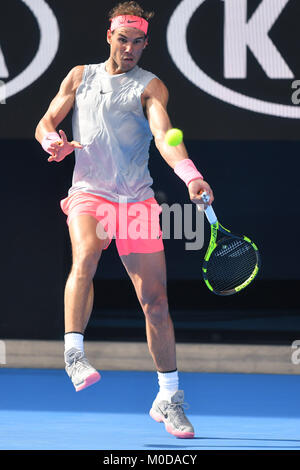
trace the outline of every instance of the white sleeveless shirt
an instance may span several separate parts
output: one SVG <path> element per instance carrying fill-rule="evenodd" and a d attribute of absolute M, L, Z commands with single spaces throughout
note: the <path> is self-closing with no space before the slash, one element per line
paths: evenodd
<path fill-rule="evenodd" d="M 76 92 L 72 121 L 73 129 L 73 139 L 81 143 L 85 148 L 75 150 L 75 164 L 71 188 L 69 190 L 69 195 L 79 191 L 90 193 L 101 196 L 109 200 L 118 202 L 125 197 L 127 202 L 136 202 L 145 200 L 154 196 L 151 186 L 153 182 L 148 169 L 149 153 L 150 144 L 153 137 L 143 111 L 141 96 L 145 88 L 155 75 L 137 66 L 127 73 L 111 75 L 106 71 L 105 63 L 85 65 L 82 80 Z"/>

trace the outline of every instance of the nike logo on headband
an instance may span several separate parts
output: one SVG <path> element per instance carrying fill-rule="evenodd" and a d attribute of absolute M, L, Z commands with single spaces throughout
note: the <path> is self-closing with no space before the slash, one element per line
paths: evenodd
<path fill-rule="evenodd" d="M 133 21 L 127 20 L 127 23 L 136 23 L 138 21 Z"/>

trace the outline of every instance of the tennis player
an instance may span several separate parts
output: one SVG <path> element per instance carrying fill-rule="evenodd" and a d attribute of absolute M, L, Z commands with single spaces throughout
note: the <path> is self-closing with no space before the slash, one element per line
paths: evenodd
<path fill-rule="evenodd" d="M 168 91 L 164 83 L 155 75 L 137 66 L 144 50 L 148 45 L 148 29 L 153 13 L 147 13 L 134 1 L 119 3 L 109 14 L 110 26 L 106 34 L 111 53 L 105 62 L 74 67 L 62 82 L 59 90 L 36 129 L 36 138 L 49 155 L 48 162 L 60 162 L 75 150 L 75 164 L 72 183 L 67 196 L 61 202 L 61 208 L 66 215 L 72 248 L 72 266 L 65 288 L 65 356 L 66 370 L 77 392 L 98 381 L 101 375 L 89 364 L 84 352 L 84 334 L 93 306 L 93 279 L 103 250 L 107 249 L 114 234 L 118 252 L 132 282 L 145 316 L 147 341 L 158 376 L 159 390 L 150 410 L 151 417 L 159 422 L 164 422 L 168 432 L 180 438 L 192 438 L 195 430 L 183 412 L 184 393 L 180 389 L 176 358 L 174 330 L 169 311 L 166 287 L 166 269 L 164 247 L 161 234 L 159 216 L 161 209 L 154 197 L 148 166 L 149 146 L 153 136 L 158 150 L 171 169 L 186 183 L 191 201 L 201 203 L 201 192 L 206 191 L 213 203 L 213 192 L 191 160 L 183 143 L 174 148 L 165 143 L 165 134 L 172 126 L 167 111 Z M 123 217 L 127 220 L 127 230 L 132 219 L 144 225 L 146 213 L 146 224 L 156 236 L 131 237 L 128 229 L 124 237 Z M 73 108 L 73 140 L 69 140 L 63 130 L 56 131 L 58 126 Z M 111 209 L 117 220 L 112 231 L 104 214 Z M 144 208 L 139 214 L 135 209 L 137 205 Z"/>

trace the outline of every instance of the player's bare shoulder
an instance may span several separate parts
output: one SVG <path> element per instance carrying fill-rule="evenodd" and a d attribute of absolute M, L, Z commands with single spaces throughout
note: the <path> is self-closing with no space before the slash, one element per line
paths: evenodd
<path fill-rule="evenodd" d="M 63 81 L 61 85 L 61 91 L 66 94 L 75 94 L 77 89 L 82 81 L 84 70 L 85 65 L 79 65 L 72 68 Z"/>
<path fill-rule="evenodd" d="M 144 103 L 149 100 L 154 99 L 158 100 L 161 103 L 165 106 L 167 105 L 169 97 L 169 92 L 166 86 L 162 80 L 158 78 L 153 78 L 149 83 L 145 89 L 142 96 Z"/>
<path fill-rule="evenodd" d="M 70 72 L 73 80 L 73 85 L 76 90 L 82 81 L 84 70 L 85 66 L 83 65 L 77 65 L 79 66 L 75 66 Z"/>

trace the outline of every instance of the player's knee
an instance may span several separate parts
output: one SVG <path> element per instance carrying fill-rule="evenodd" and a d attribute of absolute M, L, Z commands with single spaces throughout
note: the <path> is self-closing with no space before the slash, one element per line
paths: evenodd
<path fill-rule="evenodd" d="M 73 264 L 72 269 L 75 274 L 79 277 L 93 277 L 97 268 L 97 267 L 101 253 L 97 250 L 91 247 L 88 247 L 83 245 L 83 246 L 77 248 L 76 253 L 73 257 Z"/>
<path fill-rule="evenodd" d="M 151 323 L 160 324 L 166 321 L 169 313 L 167 296 L 166 293 L 157 293 L 159 294 L 154 294 L 150 296 L 150 297 L 146 299 L 145 298 L 141 301 L 144 313 L 147 318 Z"/>

